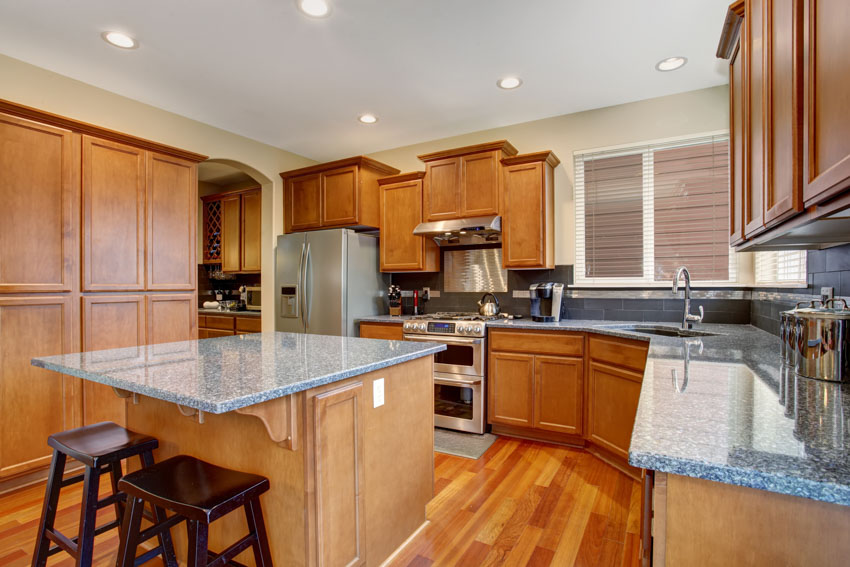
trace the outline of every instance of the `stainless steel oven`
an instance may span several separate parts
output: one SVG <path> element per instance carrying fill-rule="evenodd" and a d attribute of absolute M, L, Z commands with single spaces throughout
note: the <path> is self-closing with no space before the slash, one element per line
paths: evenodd
<path fill-rule="evenodd" d="M 434 382 L 435 426 L 462 431 L 481 434 L 485 432 L 485 414 L 486 382 L 485 371 L 486 349 L 485 327 L 482 323 L 435 320 L 424 322 L 418 320 L 404 323 L 404 340 L 423 342 L 438 342 L 446 345 L 447 349 L 435 355 L 434 370 Z"/>

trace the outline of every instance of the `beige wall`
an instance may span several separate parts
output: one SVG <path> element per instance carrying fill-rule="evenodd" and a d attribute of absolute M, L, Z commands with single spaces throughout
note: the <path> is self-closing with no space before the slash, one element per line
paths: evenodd
<path fill-rule="evenodd" d="M 415 157 L 424 153 L 506 138 L 522 153 L 552 149 L 562 162 L 556 170 L 555 183 L 556 229 L 556 264 L 573 264 L 575 260 L 574 208 L 573 185 L 573 151 L 582 150 L 710 132 L 728 129 L 728 86 L 706 89 L 583 112 L 565 115 L 447 138 L 369 154 L 374 158 L 405 171 L 422 170 L 424 164 Z"/>
<path fill-rule="evenodd" d="M 247 166 L 247 172 L 263 184 L 263 241 L 262 254 L 263 272 L 262 279 L 263 295 L 274 298 L 274 249 L 276 236 L 283 232 L 282 197 L 282 185 L 279 172 L 316 163 L 306 158 L 202 123 L 92 86 L 0 54 L 0 98 L 209 156 L 217 160 L 238 162 Z M 274 330 L 273 302 L 263 307 L 263 330 Z"/>

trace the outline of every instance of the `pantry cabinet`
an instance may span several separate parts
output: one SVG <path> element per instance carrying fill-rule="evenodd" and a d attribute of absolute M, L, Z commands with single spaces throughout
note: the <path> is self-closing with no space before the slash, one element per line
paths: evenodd
<path fill-rule="evenodd" d="M 547 151 L 531 154 L 519 155 L 501 160 L 504 174 L 504 208 L 502 222 L 502 250 L 503 266 L 507 269 L 553 269 L 554 262 L 554 169 L 560 162 L 552 152 Z"/>
<path fill-rule="evenodd" d="M 217 227 L 221 236 L 217 239 L 207 234 L 205 257 L 210 259 L 207 263 L 212 263 L 216 257 L 221 263 L 221 271 L 232 273 L 259 273 L 261 269 L 261 253 L 262 199 L 261 188 L 251 187 L 202 197 L 204 213 L 210 215 L 204 222 L 205 227 Z"/>
<path fill-rule="evenodd" d="M 418 156 L 426 165 L 423 200 L 424 218 L 428 222 L 452 219 L 496 215 L 500 214 L 502 207 L 502 159 L 516 155 L 517 151 L 506 139 L 494 142 L 446 150 Z"/>
<path fill-rule="evenodd" d="M 359 156 L 280 173 L 284 184 L 284 233 L 331 228 L 380 228 L 378 178 L 397 174 L 400 170 L 364 156 Z"/>
<path fill-rule="evenodd" d="M 380 271 L 385 272 L 435 272 L 440 270 L 440 250 L 432 238 L 414 235 L 413 230 L 423 221 L 422 198 L 424 172 L 414 172 L 383 178 L 378 181 L 380 196 Z"/>
<path fill-rule="evenodd" d="M 146 344 L 152 345 L 162 343 L 193 340 L 197 337 L 197 299 L 194 293 L 189 294 L 181 293 L 179 294 L 154 294 L 146 296 L 146 321 L 147 325 Z"/>

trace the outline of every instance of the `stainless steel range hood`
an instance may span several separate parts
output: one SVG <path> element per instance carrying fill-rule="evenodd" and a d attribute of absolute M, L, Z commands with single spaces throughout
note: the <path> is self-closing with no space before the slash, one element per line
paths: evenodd
<path fill-rule="evenodd" d="M 485 216 L 469 218 L 421 223 L 413 231 L 414 235 L 432 237 L 438 245 L 443 247 L 499 243 L 501 242 L 501 216 Z"/>

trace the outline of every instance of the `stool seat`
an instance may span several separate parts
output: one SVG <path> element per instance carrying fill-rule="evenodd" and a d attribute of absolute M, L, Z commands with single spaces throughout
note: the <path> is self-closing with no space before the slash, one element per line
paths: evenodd
<path fill-rule="evenodd" d="M 186 455 L 179 455 L 122 477 L 118 485 L 120 491 L 175 512 L 191 520 L 209 523 L 254 499 L 269 489 L 269 480 L 258 475 L 223 468 Z"/>
<path fill-rule="evenodd" d="M 113 462 L 117 462 L 138 454 L 156 449 L 158 445 L 157 439 L 149 436 L 133 432 L 111 422 L 102 422 L 54 434 L 48 437 L 48 445 L 53 448 L 71 457 L 89 467 L 96 468 Z"/>

